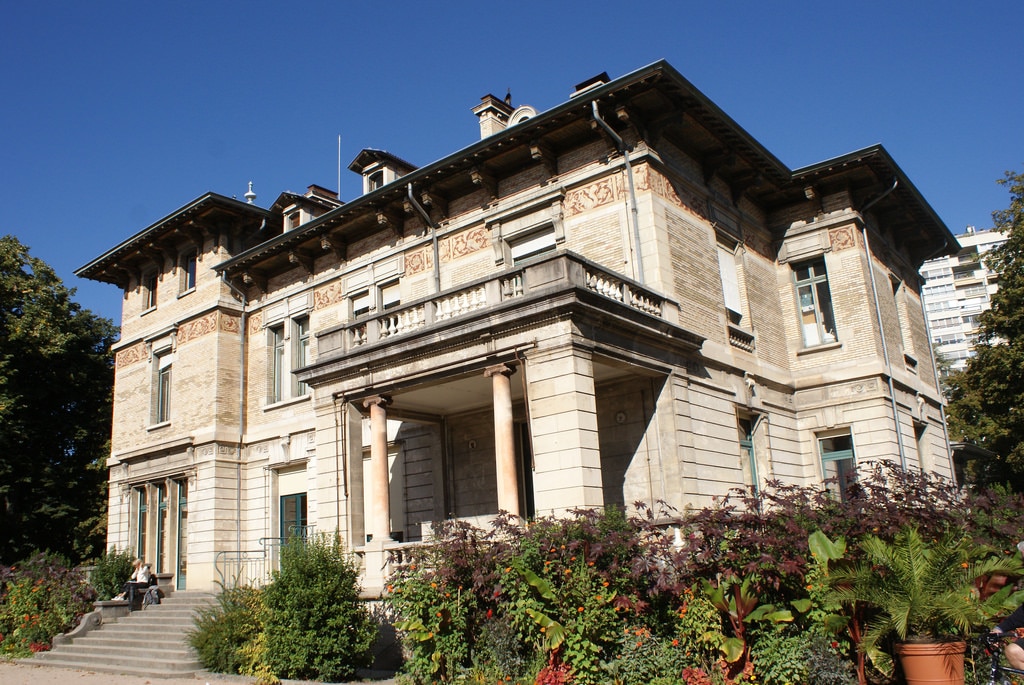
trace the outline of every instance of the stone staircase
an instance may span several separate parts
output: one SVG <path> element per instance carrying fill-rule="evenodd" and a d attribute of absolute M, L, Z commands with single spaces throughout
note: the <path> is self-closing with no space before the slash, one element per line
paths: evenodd
<path fill-rule="evenodd" d="M 52 651 L 39 653 L 23 663 L 39 666 L 50 666 L 157 678 L 166 677 L 188 677 L 203 669 L 193 650 L 186 643 L 186 633 L 194 627 L 193 618 L 197 609 L 215 602 L 215 595 L 208 593 L 183 591 L 170 593 L 161 603 L 131 613 L 124 617 L 105 622 L 84 635 L 56 645 Z"/>

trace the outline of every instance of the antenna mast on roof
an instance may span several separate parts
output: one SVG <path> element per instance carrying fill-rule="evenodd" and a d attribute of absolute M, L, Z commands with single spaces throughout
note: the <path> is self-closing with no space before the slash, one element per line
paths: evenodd
<path fill-rule="evenodd" d="M 341 197 L 341 133 L 338 137 L 337 170 L 337 197 L 340 201 Z"/>

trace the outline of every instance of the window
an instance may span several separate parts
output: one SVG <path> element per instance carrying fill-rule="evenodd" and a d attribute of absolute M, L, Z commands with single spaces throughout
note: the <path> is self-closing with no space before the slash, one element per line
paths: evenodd
<path fill-rule="evenodd" d="M 371 300 L 369 291 L 364 290 L 354 295 L 350 298 L 353 318 L 355 318 L 367 314 L 370 310 Z"/>
<path fill-rule="evenodd" d="M 169 536 L 167 489 L 166 484 L 160 483 L 155 486 L 157 498 L 157 518 L 156 541 L 157 545 L 156 562 L 154 570 L 157 573 L 163 573 L 168 569 L 167 558 L 169 547 L 168 534 Z"/>
<path fill-rule="evenodd" d="M 856 468 L 852 437 L 849 433 L 824 437 L 819 437 L 818 442 L 824 480 L 834 479 L 842 499 L 846 499 L 849 486 L 856 481 Z"/>
<path fill-rule="evenodd" d="M 147 540 L 148 503 L 147 490 L 145 486 L 136 487 L 137 515 L 137 543 L 136 556 L 141 558 L 145 557 Z"/>
<path fill-rule="evenodd" d="M 188 537 L 187 532 L 188 506 L 187 479 L 174 480 L 178 498 L 177 515 L 176 584 L 176 590 L 184 590 L 186 586 L 187 562 L 187 545 Z"/>
<path fill-rule="evenodd" d="M 274 404 L 300 398 L 309 394 L 310 386 L 300 382 L 293 372 L 310 364 L 311 338 L 310 319 L 308 315 L 301 315 L 267 327 L 267 404 Z"/>
<path fill-rule="evenodd" d="M 918 454 L 918 467 L 924 471 L 929 465 L 930 459 L 930 453 L 927 436 L 927 423 L 923 421 L 914 421 L 915 440 Z"/>
<path fill-rule="evenodd" d="M 401 303 L 399 283 L 397 280 L 392 282 L 384 284 L 379 287 L 380 309 L 384 311 L 398 307 Z"/>
<path fill-rule="evenodd" d="M 717 246 L 719 266 L 725 306 L 728 312 L 730 324 L 739 324 L 742 319 L 742 307 L 739 275 L 737 265 L 737 258 L 736 251 L 738 246 L 737 242 L 719 235 Z"/>
<path fill-rule="evenodd" d="M 169 350 L 155 355 L 153 407 L 152 417 L 153 423 L 160 424 L 170 421 L 171 384 L 171 377 L 173 357 Z"/>
<path fill-rule="evenodd" d="M 293 211 L 288 217 L 289 229 L 295 229 L 301 225 L 301 211 Z"/>
<path fill-rule="evenodd" d="M 545 230 L 535 231 L 526 235 L 516 237 L 508 241 L 512 261 L 514 265 L 536 256 L 555 251 L 556 245 L 554 227 L 548 226 Z"/>
<path fill-rule="evenodd" d="M 158 277 L 156 272 L 152 271 L 144 275 L 142 280 L 143 286 L 143 310 L 146 311 L 153 309 L 157 306 L 157 291 Z"/>
<path fill-rule="evenodd" d="M 753 419 L 740 417 L 737 423 L 738 430 L 741 462 L 741 466 L 748 481 L 751 485 L 755 494 L 759 492 L 758 475 L 754 449 L 754 424 Z"/>
<path fill-rule="evenodd" d="M 280 496 L 280 536 L 283 542 L 287 543 L 297 536 L 305 539 L 307 527 L 307 501 L 306 492 Z"/>
<path fill-rule="evenodd" d="M 794 266 L 794 274 L 798 300 L 799 316 L 804 346 L 807 347 L 836 342 L 835 324 L 830 293 L 824 259 L 813 261 Z"/>
<path fill-rule="evenodd" d="M 299 369 L 305 366 L 309 363 L 310 334 L 309 317 L 302 317 L 294 320 L 293 324 L 295 333 L 294 338 L 295 342 L 294 351 L 294 369 Z M 308 394 L 309 390 L 308 385 L 295 379 L 295 384 L 293 390 L 294 396 L 302 396 Z"/>
<path fill-rule="evenodd" d="M 370 192 L 376 190 L 384 185 L 384 170 L 379 170 L 372 173 L 367 177 L 366 186 L 366 192 Z"/>
<path fill-rule="evenodd" d="M 270 354 L 269 365 L 270 370 L 269 381 L 270 386 L 269 399 L 271 403 L 279 402 L 284 399 L 283 395 L 285 374 L 287 371 L 285 365 L 285 348 L 284 325 L 279 325 L 269 328 L 269 350 Z"/>
<path fill-rule="evenodd" d="M 184 293 L 192 291 L 196 288 L 197 269 L 197 260 L 198 254 L 196 250 L 191 250 L 183 255 L 181 259 L 181 292 Z"/>

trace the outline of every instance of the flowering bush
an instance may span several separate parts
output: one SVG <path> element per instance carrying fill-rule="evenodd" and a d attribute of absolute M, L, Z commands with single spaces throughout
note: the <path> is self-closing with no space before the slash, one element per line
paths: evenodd
<path fill-rule="evenodd" d="M 396 624 L 407 654 L 403 679 L 414 682 L 588 683 L 730 685 L 756 682 L 771 685 L 801 682 L 846 683 L 879 675 L 854 666 L 858 654 L 849 629 L 851 619 L 827 591 L 827 558 L 815 559 L 809 540 L 813 531 L 848 542 L 841 555 L 857 558 L 860 541 L 871 535 L 890 540 L 910 521 L 932 536 L 954 527 L 1004 553 L 1015 554 L 1016 532 L 1012 524 L 1024 509 L 1024 498 L 1006 492 L 964 493 L 943 480 L 883 463 L 869 467 L 841 501 L 821 488 L 770 484 L 756 493 L 738 490 L 704 509 L 683 514 L 640 507 L 629 517 L 614 511 L 578 511 L 563 519 L 545 518 L 523 525 L 501 514 L 487 531 L 454 520 L 436 525 L 431 542 L 410 553 L 391 578 L 386 599 L 400 618 Z"/>
<path fill-rule="evenodd" d="M 95 593 L 79 570 L 68 568 L 66 561 L 56 555 L 39 553 L 23 563 L 7 568 L 0 568 L 0 653 L 12 657 L 21 657 L 49 649 L 53 637 L 74 627 L 82 616 L 91 609 L 91 604 L 95 599 Z"/>

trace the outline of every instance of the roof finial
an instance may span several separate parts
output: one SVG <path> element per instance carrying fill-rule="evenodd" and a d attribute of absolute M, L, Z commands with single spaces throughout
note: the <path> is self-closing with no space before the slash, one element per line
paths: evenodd
<path fill-rule="evenodd" d="M 257 196 L 253 189 L 253 182 L 249 180 L 248 185 L 248 191 L 244 195 L 244 196 L 249 204 L 253 204 Z"/>

